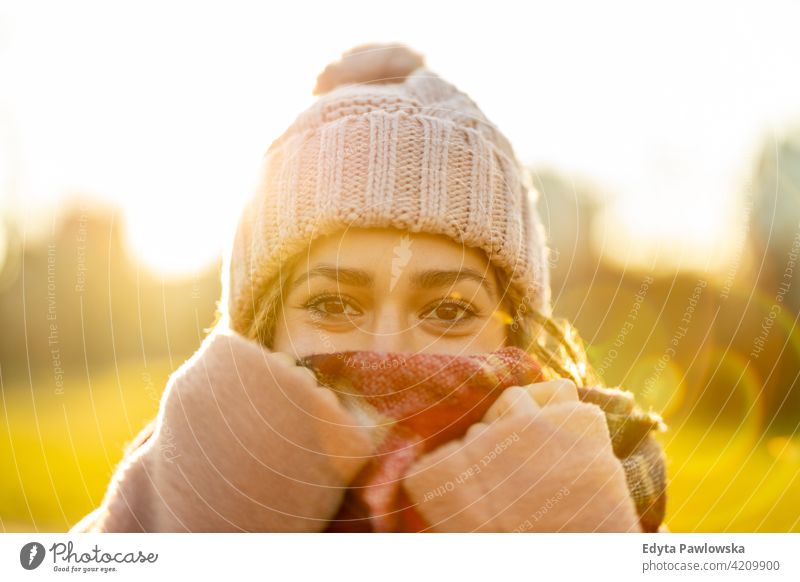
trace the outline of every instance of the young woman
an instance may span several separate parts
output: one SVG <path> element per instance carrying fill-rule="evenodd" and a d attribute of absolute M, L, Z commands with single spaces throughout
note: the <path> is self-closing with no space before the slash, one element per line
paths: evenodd
<path fill-rule="evenodd" d="M 547 250 L 528 177 L 505 138 L 470 99 L 426 68 L 421 56 L 400 45 L 370 45 L 353 49 L 317 77 L 316 101 L 269 147 L 259 188 L 244 209 L 226 265 L 218 321 L 197 352 L 169 378 L 157 417 L 134 441 L 117 469 L 101 506 L 71 531 L 657 531 L 663 519 L 665 496 L 663 454 L 650 433 L 659 420 L 636 409 L 629 393 L 601 387 L 591 371 L 579 341 L 567 324 L 552 320 Z"/>

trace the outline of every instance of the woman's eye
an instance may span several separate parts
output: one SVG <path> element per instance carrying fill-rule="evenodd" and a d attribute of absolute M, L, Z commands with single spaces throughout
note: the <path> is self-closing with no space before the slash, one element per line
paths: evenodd
<path fill-rule="evenodd" d="M 458 302 L 444 301 L 434 306 L 423 314 L 423 318 L 428 319 L 436 319 L 450 323 L 457 323 L 475 316 L 475 312 L 468 306 Z"/>
<path fill-rule="evenodd" d="M 326 296 L 313 298 L 306 304 L 306 308 L 319 315 L 333 316 L 346 315 L 357 315 L 361 312 L 344 298 L 337 296 Z"/>

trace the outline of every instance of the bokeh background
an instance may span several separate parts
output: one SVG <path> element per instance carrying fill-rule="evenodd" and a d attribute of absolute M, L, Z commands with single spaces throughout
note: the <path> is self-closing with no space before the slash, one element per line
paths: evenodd
<path fill-rule="evenodd" d="M 670 428 L 660 436 L 669 458 L 668 526 L 674 531 L 800 531 L 800 333 L 800 79 L 798 75 L 800 4 L 788 2 L 706 4 L 671 2 L 646 7 L 637 2 L 559 3 L 466 2 L 209 4 L 69 2 L 17 2 L 0 5 L 0 531 L 65 531 L 99 503 L 124 446 L 155 413 L 167 378 L 199 345 L 215 314 L 222 256 L 265 149 L 310 101 L 316 74 L 344 51 L 365 41 L 403 41 L 426 55 L 429 65 L 470 95 L 511 140 L 541 191 L 540 209 L 551 239 L 555 314 L 575 322 L 605 383 L 633 390 L 643 405 L 661 412 Z"/>

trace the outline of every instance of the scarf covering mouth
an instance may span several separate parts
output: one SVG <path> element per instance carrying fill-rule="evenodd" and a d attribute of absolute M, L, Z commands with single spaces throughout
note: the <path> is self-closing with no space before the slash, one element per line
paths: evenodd
<path fill-rule="evenodd" d="M 404 475 L 417 458 L 444 443 L 463 436 L 471 425 L 480 421 L 505 388 L 557 379 L 521 348 L 505 347 L 493 352 L 465 356 L 421 353 L 410 354 L 368 351 L 351 351 L 309 355 L 298 362 L 314 372 L 319 383 L 335 391 L 347 407 L 358 415 L 366 415 L 379 425 L 379 442 L 374 454 L 349 485 L 340 509 L 325 530 L 331 532 L 419 532 L 429 527 L 401 486 Z M 639 410 L 630 392 L 606 387 L 577 387 L 579 400 L 599 406 L 605 414 L 615 455 L 620 459 L 644 532 L 656 532 L 663 521 L 666 504 L 666 476 L 664 456 L 660 446 L 650 433 L 662 426 L 659 416 Z"/>

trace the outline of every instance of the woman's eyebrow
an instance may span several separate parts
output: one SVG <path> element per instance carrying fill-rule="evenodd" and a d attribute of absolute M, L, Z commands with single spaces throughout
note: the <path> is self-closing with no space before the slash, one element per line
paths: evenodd
<path fill-rule="evenodd" d="M 479 271 L 469 268 L 448 270 L 444 269 L 434 269 L 415 272 L 411 274 L 410 283 L 412 287 L 427 289 L 438 288 L 452 285 L 459 280 L 470 280 L 475 281 L 482 285 L 492 297 L 496 297 L 495 290 L 489 281 Z M 306 281 L 314 277 L 325 277 L 341 284 L 364 287 L 373 287 L 374 279 L 372 275 L 364 270 L 353 268 L 342 267 L 326 264 L 320 264 L 310 269 L 298 277 L 289 287 L 290 292 Z"/>
<path fill-rule="evenodd" d="M 328 278 L 342 284 L 365 287 L 371 287 L 374 282 L 373 276 L 366 271 L 359 269 L 342 267 L 338 267 L 334 265 L 322 264 L 310 269 L 298 277 L 289 287 L 289 291 L 293 290 L 301 284 L 309 279 L 319 276 Z"/>
<path fill-rule="evenodd" d="M 458 281 L 463 279 L 476 281 L 484 287 L 492 298 L 496 298 L 495 290 L 489 281 L 479 271 L 469 268 L 464 268 L 453 270 L 432 270 L 418 271 L 411 274 L 410 280 L 412 287 L 424 288 L 426 289 L 442 287 L 451 285 Z"/>

